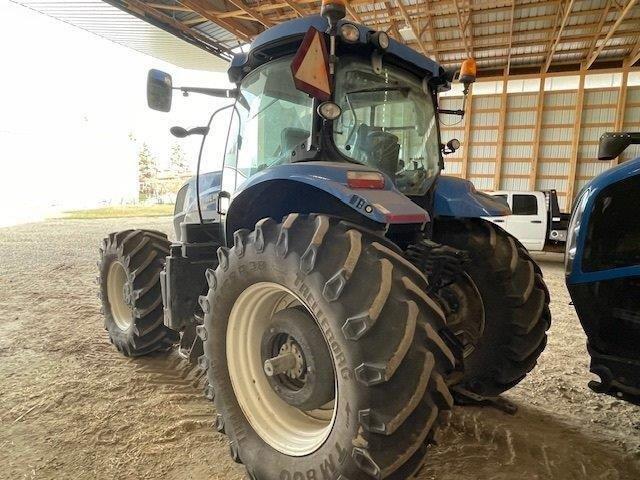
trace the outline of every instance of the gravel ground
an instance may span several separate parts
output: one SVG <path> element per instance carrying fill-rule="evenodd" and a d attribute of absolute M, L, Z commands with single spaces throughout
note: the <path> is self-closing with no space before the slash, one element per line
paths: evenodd
<path fill-rule="evenodd" d="M 169 218 L 150 219 L 60 220 L 0 229 L 0 478 L 101 478 L 242 479 L 244 470 L 230 460 L 226 439 L 212 429 L 213 406 L 201 396 L 199 375 L 172 354 L 134 360 L 122 358 L 107 341 L 95 293 L 97 248 L 102 237 L 111 231 L 137 226 L 170 231 Z M 640 408 L 606 396 L 598 396 L 587 390 L 588 362 L 584 336 L 563 283 L 562 264 L 545 262 L 541 263 L 552 294 L 553 323 L 549 344 L 536 370 L 506 397 L 520 407 L 515 417 L 487 408 L 456 408 L 450 426 L 433 452 L 420 479 L 640 479 Z"/>

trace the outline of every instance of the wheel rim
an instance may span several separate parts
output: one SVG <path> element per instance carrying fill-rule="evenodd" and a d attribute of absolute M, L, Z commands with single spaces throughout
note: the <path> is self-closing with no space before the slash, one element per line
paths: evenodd
<path fill-rule="evenodd" d="M 447 321 L 448 325 L 463 345 L 463 357 L 467 358 L 474 352 L 484 333 L 485 327 L 485 311 L 481 295 L 477 287 L 469 275 L 464 273 L 456 282 L 441 289 L 438 293 L 439 298 L 443 301 L 447 314 Z"/>
<path fill-rule="evenodd" d="M 273 389 L 266 376 L 260 348 L 263 335 L 269 327 L 273 314 L 279 310 L 295 305 L 304 305 L 300 298 L 283 286 L 269 282 L 261 282 L 248 287 L 237 299 L 229 317 L 226 340 L 226 354 L 229 374 L 236 398 L 245 416 L 258 435 L 273 448 L 282 453 L 291 456 L 304 456 L 312 453 L 322 446 L 330 434 L 336 419 L 336 409 L 338 390 L 337 381 L 335 386 L 336 398 L 321 409 L 308 412 L 303 411 L 285 402 Z"/>
<path fill-rule="evenodd" d="M 110 265 L 107 277 L 107 294 L 112 316 L 116 325 L 120 330 L 124 331 L 128 330 L 133 322 L 133 310 L 127 301 L 129 293 L 124 291 L 129 287 L 126 271 L 123 265 L 119 261 L 115 261 Z"/>

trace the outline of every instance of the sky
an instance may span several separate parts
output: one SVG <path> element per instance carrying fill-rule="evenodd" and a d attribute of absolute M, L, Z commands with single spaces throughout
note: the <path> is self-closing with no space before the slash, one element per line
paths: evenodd
<path fill-rule="evenodd" d="M 143 143 L 147 143 L 161 168 L 167 165 L 170 148 L 175 143 L 182 145 L 190 162 L 195 163 L 200 136 L 177 140 L 168 133 L 169 127 L 175 125 L 189 127 L 205 124 L 211 112 L 229 101 L 196 95 L 186 98 L 175 94 L 172 112 L 168 114 L 152 111 L 146 105 L 146 78 L 149 68 L 157 68 L 172 74 L 175 85 L 222 87 L 228 86 L 226 73 L 213 73 L 181 69 L 8 1 L 0 0 L 0 17 L 3 21 L 0 39 L 0 226 L 38 218 L 48 211 L 90 207 L 133 200 L 137 190 L 137 154 Z M 217 143 L 227 135 L 221 118 L 220 127 L 213 125 L 212 142 Z"/>

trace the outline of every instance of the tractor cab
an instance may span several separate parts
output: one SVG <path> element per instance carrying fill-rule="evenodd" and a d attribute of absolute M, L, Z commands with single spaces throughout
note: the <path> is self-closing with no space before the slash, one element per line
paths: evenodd
<path fill-rule="evenodd" d="M 238 135 L 237 168 L 249 176 L 276 165 L 310 161 L 339 162 L 364 165 L 382 174 L 405 195 L 424 195 L 441 169 L 441 151 L 436 108 L 436 91 L 448 85 L 439 66 L 428 59 L 419 56 L 420 62 L 402 64 L 405 47 L 388 38 L 384 32 L 378 32 L 344 21 L 338 22 L 336 35 L 327 34 L 330 25 L 322 16 L 315 16 L 288 22 L 267 32 L 257 38 L 249 52 L 236 56 L 229 71 L 230 78 L 239 85 L 238 98 L 235 111 Z M 327 54 L 326 43 L 335 44 L 334 55 Z"/>
<path fill-rule="evenodd" d="M 437 93 L 448 90 L 458 71 L 445 70 L 434 61 L 392 39 L 385 33 L 345 20 L 341 2 L 326 2 L 322 14 L 289 21 L 269 29 L 254 39 L 249 51 L 235 54 L 228 71 L 230 79 L 238 88 L 230 90 L 181 87 L 183 93 L 192 92 L 231 98 L 234 102 L 215 112 L 207 126 L 190 130 L 172 128 L 172 133 L 184 136 L 195 133 L 203 135 L 203 146 L 214 141 L 210 131 L 213 118 L 224 111 L 229 121 L 223 122 L 227 133 L 222 171 L 225 190 L 220 192 L 219 213 L 227 225 L 227 238 L 235 229 L 252 225 L 258 218 L 232 215 L 233 203 L 237 211 L 244 212 L 249 208 L 242 198 L 248 187 L 267 181 L 278 182 L 279 191 L 287 191 L 293 178 L 305 187 L 280 200 L 273 199 L 273 208 L 259 214 L 276 217 L 291 211 L 291 197 L 314 198 L 307 213 L 318 212 L 317 204 L 327 205 L 326 213 L 339 212 L 348 218 L 356 216 L 377 231 L 393 223 L 425 224 L 430 219 L 426 209 L 435 202 L 429 198 L 443 165 L 443 154 L 452 153 L 460 144 L 456 141 L 443 145 L 440 138 L 439 113 L 463 115 L 465 109 L 438 111 Z M 155 71 L 155 78 L 150 73 L 149 106 L 166 112 L 171 104 L 165 97 L 175 90 L 168 75 Z M 475 78 L 475 62 L 471 59 L 463 64 L 459 78 L 465 85 L 465 95 Z M 373 204 L 385 205 L 374 190 L 382 190 L 395 197 L 398 215 L 386 208 L 376 209 Z M 341 185 L 357 191 L 370 191 L 357 199 L 343 191 L 342 206 L 333 202 Z M 199 207 L 201 222 L 217 221 L 220 215 L 212 216 Z M 304 162 L 313 172 L 300 178 L 300 165 Z M 469 185 L 465 194 L 473 195 L 476 191 Z M 488 205 L 502 214 L 502 206 Z M 247 197 L 253 198 L 259 193 L 254 190 Z M 491 202 L 483 197 L 477 204 Z M 327 172 L 328 162 L 334 167 Z M 332 198 L 323 198 L 322 191 Z"/>

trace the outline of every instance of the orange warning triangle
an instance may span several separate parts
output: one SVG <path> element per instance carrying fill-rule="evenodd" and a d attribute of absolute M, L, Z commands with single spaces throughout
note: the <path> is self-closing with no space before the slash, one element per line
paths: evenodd
<path fill-rule="evenodd" d="M 329 67 L 328 56 L 324 36 L 316 29 L 311 27 L 306 34 L 301 45 L 292 61 L 291 68 L 296 88 L 317 98 L 323 101 L 329 100 L 331 93 L 331 85 L 329 75 Z"/>

